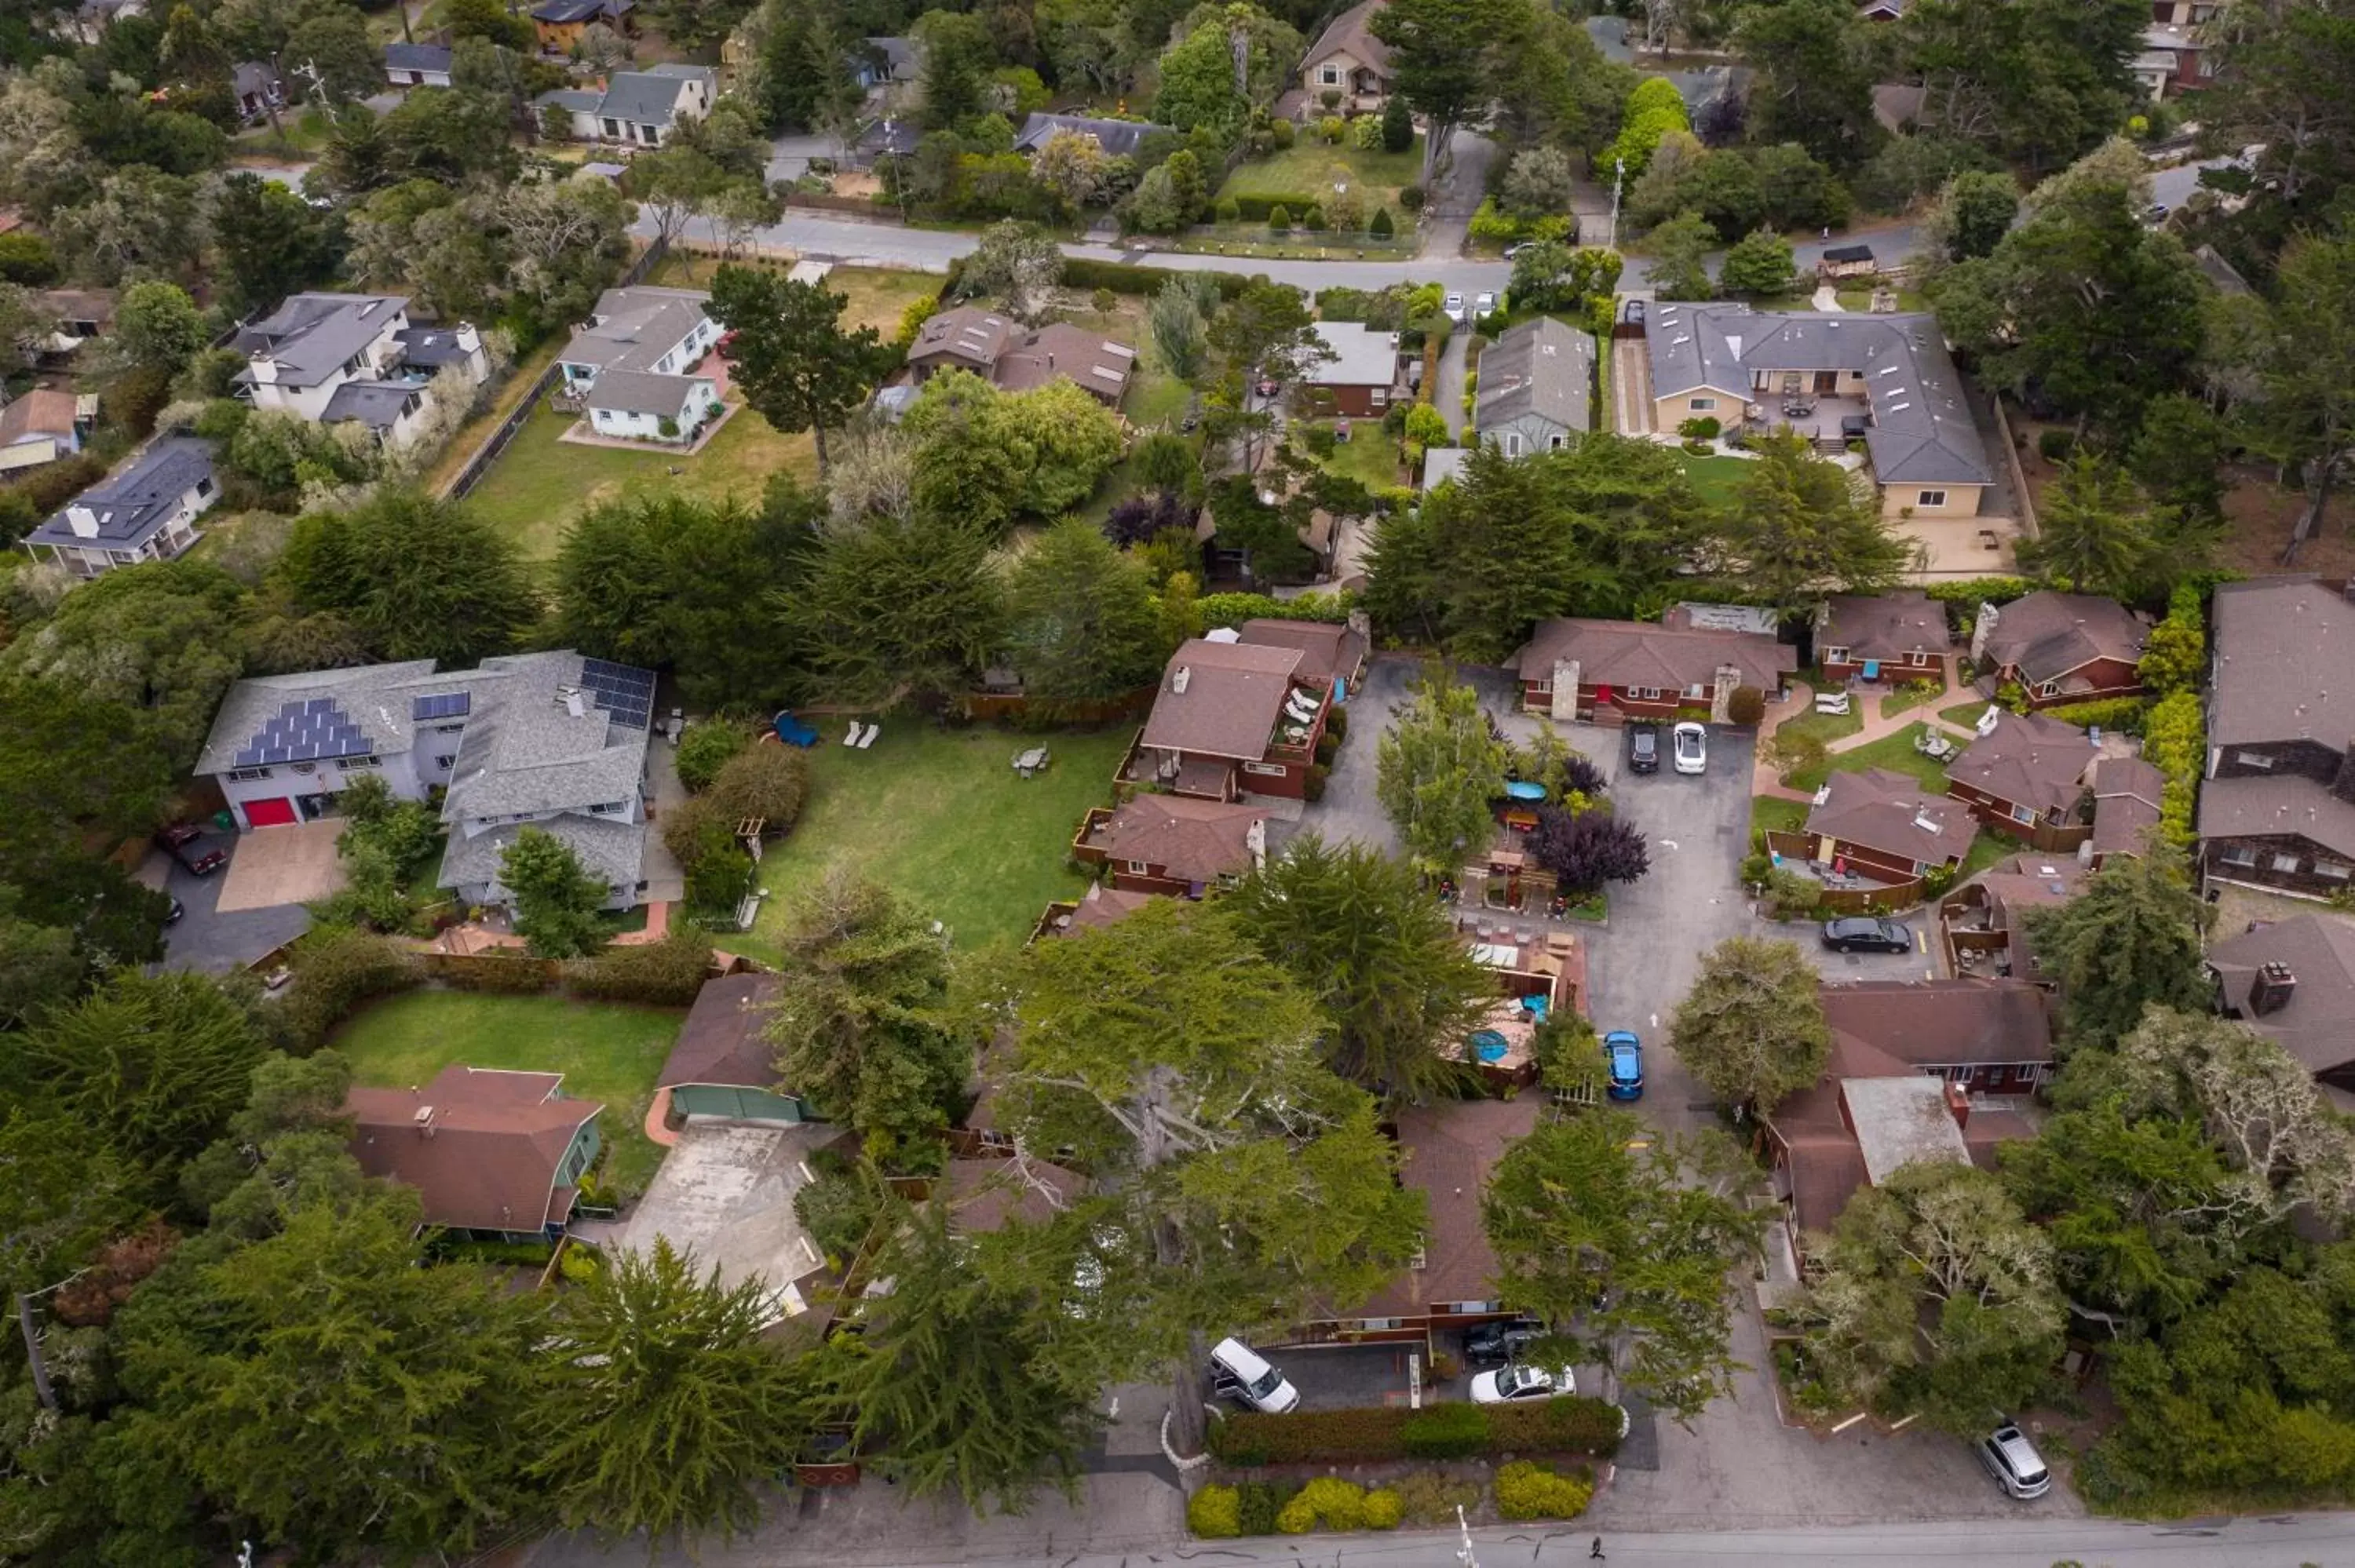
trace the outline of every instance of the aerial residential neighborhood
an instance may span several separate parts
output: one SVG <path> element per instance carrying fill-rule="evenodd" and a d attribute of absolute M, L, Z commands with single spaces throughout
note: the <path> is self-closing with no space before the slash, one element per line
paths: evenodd
<path fill-rule="evenodd" d="M 12 1563 L 527 1567 L 1582 1562 L 2336 1563 L 2355 1517 L 2355 64 L 2341 1 L 1837 0 L 1569 8 L 1519 0 L 1269 0 L 1188 10 L 783 0 L 229 4 L 32 0 L 0 27 L 0 1248 L 14 1328 L 0 1356 L 0 1555 Z"/>

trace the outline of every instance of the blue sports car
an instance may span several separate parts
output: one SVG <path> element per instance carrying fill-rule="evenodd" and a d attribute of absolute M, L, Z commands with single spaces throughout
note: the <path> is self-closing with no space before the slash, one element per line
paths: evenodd
<path fill-rule="evenodd" d="M 1638 1037 L 1628 1031 L 1612 1031 L 1604 1037 L 1603 1044 L 1608 1065 L 1608 1095 L 1611 1099 L 1631 1101 L 1641 1098 L 1644 1084 L 1642 1050 Z"/>

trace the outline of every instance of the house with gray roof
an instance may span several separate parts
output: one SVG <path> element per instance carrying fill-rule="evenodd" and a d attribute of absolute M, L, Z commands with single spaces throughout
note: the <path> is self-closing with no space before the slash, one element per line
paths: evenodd
<path fill-rule="evenodd" d="M 1769 313 L 1738 304 L 1661 301 L 1650 306 L 1645 328 L 1656 430 L 1671 433 L 1690 418 L 1715 418 L 1724 429 L 1771 429 L 1786 425 L 1836 447 L 1860 439 L 1887 517 L 1960 518 L 1978 515 L 1983 493 L 1996 482 L 1979 429 L 1934 318 L 1929 314 Z"/>
<path fill-rule="evenodd" d="M 1354 418 L 1378 418 L 1384 414 L 1393 396 L 1403 393 L 1396 334 L 1354 323 L 1317 322 L 1312 328 L 1323 349 L 1322 355 L 1305 367 L 1300 379 L 1314 410 Z"/>
<path fill-rule="evenodd" d="M 1540 317 L 1508 329 L 1480 355 L 1474 427 L 1481 442 L 1497 445 L 1508 459 L 1572 446 L 1590 429 L 1595 371 L 1594 340 L 1589 333 L 1550 317 Z"/>
<path fill-rule="evenodd" d="M 2289 577 L 2218 585 L 2212 602 L 2206 777 L 2200 792 L 2197 823 L 2203 879 L 2263 886 L 2308 897 L 2326 898 L 2355 883 L 2355 603 L 2313 577 Z"/>
<path fill-rule="evenodd" d="M 453 50 L 447 46 L 398 42 L 388 44 L 382 52 L 387 80 L 396 88 L 423 87 L 450 88 L 453 84 Z"/>
<path fill-rule="evenodd" d="M 683 121 L 707 117 L 717 94 L 717 72 L 710 67 L 665 62 L 642 70 L 613 72 L 602 90 L 559 90 L 541 94 L 534 102 L 543 112 L 553 106 L 569 118 L 571 139 L 651 148 L 664 145 Z"/>
<path fill-rule="evenodd" d="M 1146 136 L 1169 128 L 1148 122 L 1108 119 L 1064 113 L 1032 112 L 1017 132 L 1014 151 L 1025 154 L 1035 154 L 1058 133 L 1069 132 L 1094 139 L 1107 156 L 1134 157 Z"/>
<path fill-rule="evenodd" d="M 601 295 L 591 320 L 578 327 L 559 361 L 566 396 L 578 400 L 596 434 L 625 439 L 691 442 L 698 429 L 723 411 L 717 376 L 698 372 L 719 339 L 720 326 L 709 315 L 709 294 L 695 291 L 634 285 L 609 290 Z"/>
<path fill-rule="evenodd" d="M 229 346 L 247 355 L 248 365 L 233 377 L 240 396 L 260 409 L 288 413 L 315 423 L 358 422 L 389 448 L 402 446 L 413 438 L 427 404 L 427 389 L 439 376 L 451 376 L 468 396 L 488 369 L 480 334 L 469 323 L 449 328 L 412 323 L 404 297 L 319 292 L 290 295 L 273 313 L 240 329 Z"/>
<path fill-rule="evenodd" d="M 1373 34 L 1371 24 L 1381 9 L 1382 0 L 1363 0 L 1333 18 L 1310 46 L 1298 69 L 1298 82 L 1305 96 L 1305 113 L 1356 113 L 1381 111 L 1395 85 L 1395 72 L 1388 45 Z M 1331 110 L 1326 107 L 1327 93 L 1335 94 Z"/>
<path fill-rule="evenodd" d="M 2312 1072 L 2337 1110 L 2355 1110 L 2355 921 L 2332 911 L 2267 922 L 2252 922 L 2243 933 L 2213 943 L 2206 954 L 2221 1012 L 2275 1043 Z"/>
<path fill-rule="evenodd" d="M 209 442 L 186 436 L 156 440 L 117 473 L 87 489 L 24 538 L 23 546 L 37 559 L 44 556 L 81 577 L 96 577 L 117 567 L 174 558 L 193 546 L 200 536 L 194 521 L 219 498 Z"/>
<path fill-rule="evenodd" d="M 194 770 L 216 780 L 243 832 L 285 825 L 328 816 L 353 777 L 375 773 L 400 800 L 426 800 L 439 788 L 449 838 L 439 882 L 470 904 L 504 905 L 508 895 L 497 881 L 501 853 L 525 826 L 540 827 L 569 845 L 611 889 L 609 906 L 626 908 L 640 901 L 646 816 L 645 779 L 655 680 L 651 673 L 561 651 L 487 659 L 474 670 L 442 672 L 429 660 L 248 679 L 235 683 L 225 699 Z"/>

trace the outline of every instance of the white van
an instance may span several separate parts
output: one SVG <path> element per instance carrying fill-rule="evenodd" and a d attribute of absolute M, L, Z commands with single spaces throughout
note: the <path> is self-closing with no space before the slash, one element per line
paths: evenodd
<path fill-rule="evenodd" d="M 1299 1404 L 1299 1392 L 1266 1360 L 1232 1337 L 1221 1340 L 1209 1352 L 1217 1392 L 1230 1394 L 1255 1411 L 1282 1414 Z"/>

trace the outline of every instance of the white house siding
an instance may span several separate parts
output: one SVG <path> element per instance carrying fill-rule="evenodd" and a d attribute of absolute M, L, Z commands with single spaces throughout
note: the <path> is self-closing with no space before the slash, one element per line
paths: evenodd
<path fill-rule="evenodd" d="M 1480 427 L 1476 432 L 1484 444 L 1493 444 L 1510 457 L 1524 457 L 1557 447 L 1567 448 L 1576 443 L 1578 434 L 1555 422 L 1535 415 L 1525 415 L 1493 427 Z"/>
<path fill-rule="evenodd" d="M 374 767 L 340 768 L 335 760 L 284 764 L 218 773 L 215 777 L 236 816 L 240 831 L 253 830 L 244 807 L 251 800 L 296 800 L 299 821 L 302 798 L 339 793 L 363 773 L 375 772 L 383 778 L 397 800 L 423 800 L 428 793 L 416 768 L 421 758 L 413 752 L 381 756 Z M 447 739 L 447 751 L 454 755 L 458 736 L 439 736 L 421 727 L 418 738 L 420 750 L 430 750 L 426 742 Z M 445 782 L 449 773 L 445 767 L 432 781 Z"/>

